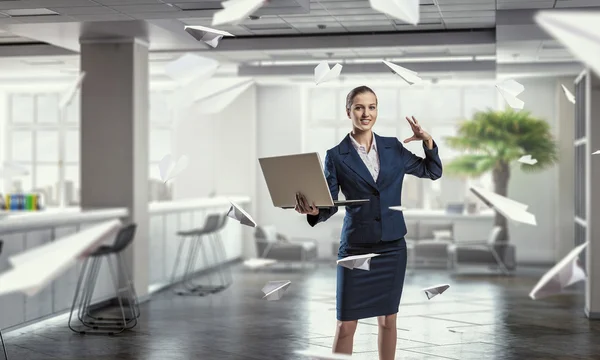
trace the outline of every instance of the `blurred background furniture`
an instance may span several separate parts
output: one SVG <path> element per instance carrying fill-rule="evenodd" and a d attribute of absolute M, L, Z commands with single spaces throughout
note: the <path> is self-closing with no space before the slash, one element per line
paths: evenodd
<path fill-rule="evenodd" d="M 277 232 L 275 226 L 271 225 L 267 226 L 257 226 L 255 232 L 255 240 L 257 256 L 261 258 L 277 260 L 279 262 L 301 262 L 303 268 L 307 262 L 316 262 L 318 255 L 318 251 L 317 240 L 308 238 L 290 238 Z"/>
<path fill-rule="evenodd" d="M 427 221 L 407 221 L 407 236 L 406 234 L 407 248 L 413 254 L 409 254 L 409 267 L 421 267 L 436 268 L 441 267 L 448 268 L 452 266 L 452 259 L 449 254 L 448 248 L 453 242 L 453 223 L 449 222 Z"/>
<path fill-rule="evenodd" d="M 452 244 L 449 248 L 450 253 L 453 260 L 453 266 L 457 267 L 463 265 L 486 265 L 498 269 L 505 275 L 511 275 L 516 267 L 516 253 L 515 246 L 509 243 L 497 240 L 502 229 L 496 226 L 492 228 L 489 234 L 488 239 L 477 242 L 464 242 Z"/>

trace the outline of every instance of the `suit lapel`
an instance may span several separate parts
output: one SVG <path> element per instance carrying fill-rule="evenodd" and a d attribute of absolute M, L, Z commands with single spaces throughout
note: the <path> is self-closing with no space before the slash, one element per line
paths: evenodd
<path fill-rule="evenodd" d="M 375 139 L 379 158 L 380 168 L 379 173 L 376 184 L 380 186 L 385 179 L 391 167 L 391 162 L 393 158 L 392 152 L 392 148 L 393 144 L 387 141 L 383 138 L 375 134 Z"/>
<path fill-rule="evenodd" d="M 370 185 L 375 188 L 378 188 L 372 176 L 360 156 L 356 150 L 352 145 L 349 135 L 347 135 L 344 139 L 340 145 L 340 151 L 342 156 L 344 156 L 343 160 L 344 164 Z"/>

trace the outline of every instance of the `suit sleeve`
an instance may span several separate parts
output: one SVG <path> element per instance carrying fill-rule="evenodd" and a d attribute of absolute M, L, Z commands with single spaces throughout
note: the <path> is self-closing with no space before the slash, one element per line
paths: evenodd
<path fill-rule="evenodd" d="M 329 150 L 326 155 L 325 161 L 324 172 L 327 183 L 333 200 L 338 200 L 339 186 L 335 166 Z M 328 219 L 338 211 L 338 207 L 334 207 L 328 208 L 319 208 L 319 215 L 307 215 L 307 220 L 310 226 L 313 227 L 317 224 L 325 221 Z"/>
<path fill-rule="evenodd" d="M 424 141 L 423 144 L 425 159 L 417 156 L 407 149 L 398 141 L 397 143 L 399 147 L 402 160 L 404 164 L 405 173 L 413 175 L 420 178 L 428 178 L 434 180 L 441 178 L 442 174 L 442 165 L 441 160 L 438 154 L 438 147 L 434 140 L 432 149 L 427 148 Z"/>

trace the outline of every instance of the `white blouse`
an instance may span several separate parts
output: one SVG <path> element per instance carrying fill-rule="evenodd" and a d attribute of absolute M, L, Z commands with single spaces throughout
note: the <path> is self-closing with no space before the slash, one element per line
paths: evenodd
<path fill-rule="evenodd" d="M 367 151 L 366 147 L 360 144 L 355 140 L 351 134 L 349 134 L 353 147 L 355 148 L 375 181 L 377 181 L 378 176 L 380 169 L 380 163 L 374 133 L 370 151 Z"/>

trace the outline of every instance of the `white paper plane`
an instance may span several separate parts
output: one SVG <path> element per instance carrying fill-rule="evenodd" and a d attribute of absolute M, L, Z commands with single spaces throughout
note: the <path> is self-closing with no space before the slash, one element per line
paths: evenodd
<path fill-rule="evenodd" d="M 59 109 L 62 111 L 70 104 L 78 90 L 79 90 L 86 75 L 86 72 L 82 71 L 78 76 L 76 80 L 72 83 L 62 95 L 59 101 Z"/>
<path fill-rule="evenodd" d="M 291 283 L 290 281 L 270 281 L 262 288 L 262 292 L 266 295 L 264 295 L 263 300 L 265 298 L 269 301 L 280 300 L 283 295 Z"/>
<path fill-rule="evenodd" d="M 332 353 L 328 350 L 319 350 L 321 351 L 313 350 L 296 350 L 295 353 L 302 356 L 305 356 L 312 360 L 348 360 L 353 359 L 351 355 Z"/>
<path fill-rule="evenodd" d="M 590 67 L 594 72 L 600 76 L 600 34 L 597 29 L 600 21 L 600 13 L 588 10 L 572 11 L 556 11 L 541 11 L 537 12 L 534 18 L 538 25 L 563 45 L 577 58 L 583 63 Z"/>
<path fill-rule="evenodd" d="M 524 91 L 524 86 L 513 79 L 509 79 L 495 85 L 498 91 L 511 108 L 516 109 L 523 109 L 524 105 L 523 101 L 516 97 Z"/>
<path fill-rule="evenodd" d="M 565 95 L 569 102 L 573 103 L 574 105 L 576 102 L 575 97 L 562 83 L 561 86 Z"/>
<path fill-rule="evenodd" d="M 230 201 L 231 206 L 227 214 L 227 216 L 233 219 L 238 221 L 242 224 L 252 227 L 256 227 L 256 223 L 248 213 L 242 208 L 234 202 Z"/>
<path fill-rule="evenodd" d="M 390 16 L 397 19 L 416 26 L 420 20 L 420 0 L 369 0 L 372 9 Z"/>
<path fill-rule="evenodd" d="M 233 37 L 234 35 L 228 32 L 210 28 L 202 26 L 185 26 L 184 30 L 197 40 L 205 43 L 213 48 L 217 47 L 221 39 L 226 36 Z"/>
<path fill-rule="evenodd" d="M 165 65 L 164 70 L 167 75 L 181 86 L 187 85 L 193 81 L 208 79 L 214 75 L 220 65 L 218 61 L 211 58 L 208 58 L 188 53 Z"/>
<path fill-rule="evenodd" d="M 410 70 L 385 60 L 382 60 L 383 63 L 390 68 L 392 72 L 400 77 L 410 85 L 417 84 L 421 83 L 423 81 L 416 72 Z"/>
<path fill-rule="evenodd" d="M 272 259 L 258 258 L 251 258 L 253 259 L 244 260 L 243 265 L 252 269 L 254 269 L 268 266 L 277 263 L 277 260 Z"/>
<path fill-rule="evenodd" d="M 518 159 L 518 161 L 525 164 L 532 165 L 536 164 L 538 162 L 537 159 L 532 158 L 532 156 L 530 155 L 524 155 Z"/>
<path fill-rule="evenodd" d="M 161 160 L 158 165 L 161 178 L 163 181 L 165 183 L 170 180 L 177 176 L 188 167 L 189 163 L 189 159 L 186 155 L 182 155 L 175 163 L 172 159 L 172 157 L 170 154 L 166 154 Z"/>
<path fill-rule="evenodd" d="M 586 279 L 586 275 L 584 271 L 578 263 L 578 258 L 580 254 L 587 246 L 587 242 L 576 247 L 559 262 L 546 273 L 545 273 L 532 290 L 529 295 L 531 299 L 535 300 L 550 296 L 559 294 L 567 287 L 578 282 Z"/>
<path fill-rule="evenodd" d="M 450 286 L 449 284 L 439 284 L 422 289 L 425 293 L 428 299 L 430 299 L 446 291 Z"/>
<path fill-rule="evenodd" d="M 593 155 L 600 154 L 600 150 L 598 150 L 592 153 Z"/>
<path fill-rule="evenodd" d="M 222 2 L 223 9 L 215 13 L 212 20 L 212 26 L 217 26 L 226 24 L 233 25 L 238 25 L 260 8 L 268 2 L 268 0 L 231 0 Z"/>
<path fill-rule="evenodd" d="M 70 267 L 76 264 L 77 259 L 87 256 L 105 241 L 115 237 L 122 225 L 119 220 L 111 220 L 91 227 L 74 234 L 61 238 L 8 258 L 12 268 L 0 275 L 0 295 L 17 292 L 22 292 L 29 296 L 35 295 Z"/>
<path fill-rule="evenodd" d="M 370 263 L 372 257 L 379 256 L 379 254 L 369 253 L 371 254 L 357 255 L 349 256 L 342 259 L 337 260 L 337 264 L 341 266 L 345 267 L 351 270 L 355 268 L 368 271 L 370 270 Z"/>
<path fill-rule="evenodd" d="M 514 221 L 531 225 L 537 225 L 535 215 L 532 214 L 526 211 L 528 206 L 492 192 L 478 187 L 472 187 L 469 189 L 489 206 L 500 213 L 504 216 Z"/>
<path fill-rule="evenodd" d="M 316 85 L 338 78 L 342 70 L 343 66 L 340 64 L 336 64 L 330 69 L 327 61 L 322 61 L 315 67 L 314 72 L 314 80 Z"/>
<path fill-rule="evenodd" d="M 406 207 L 402 206 L 393 206 L 389 207 L 389 209 L 397 211 L 406 211 L 407 209 Z"/>
<path fill-rule="evenodd" d="M 0 178 L 7 177 L 13 177 L 26 176 L 30 174 L 29 170 L 26 168 L 17 164 L 10 163 L 6 163 L 5 162 L 4 167 L 0 168 Z"/>

